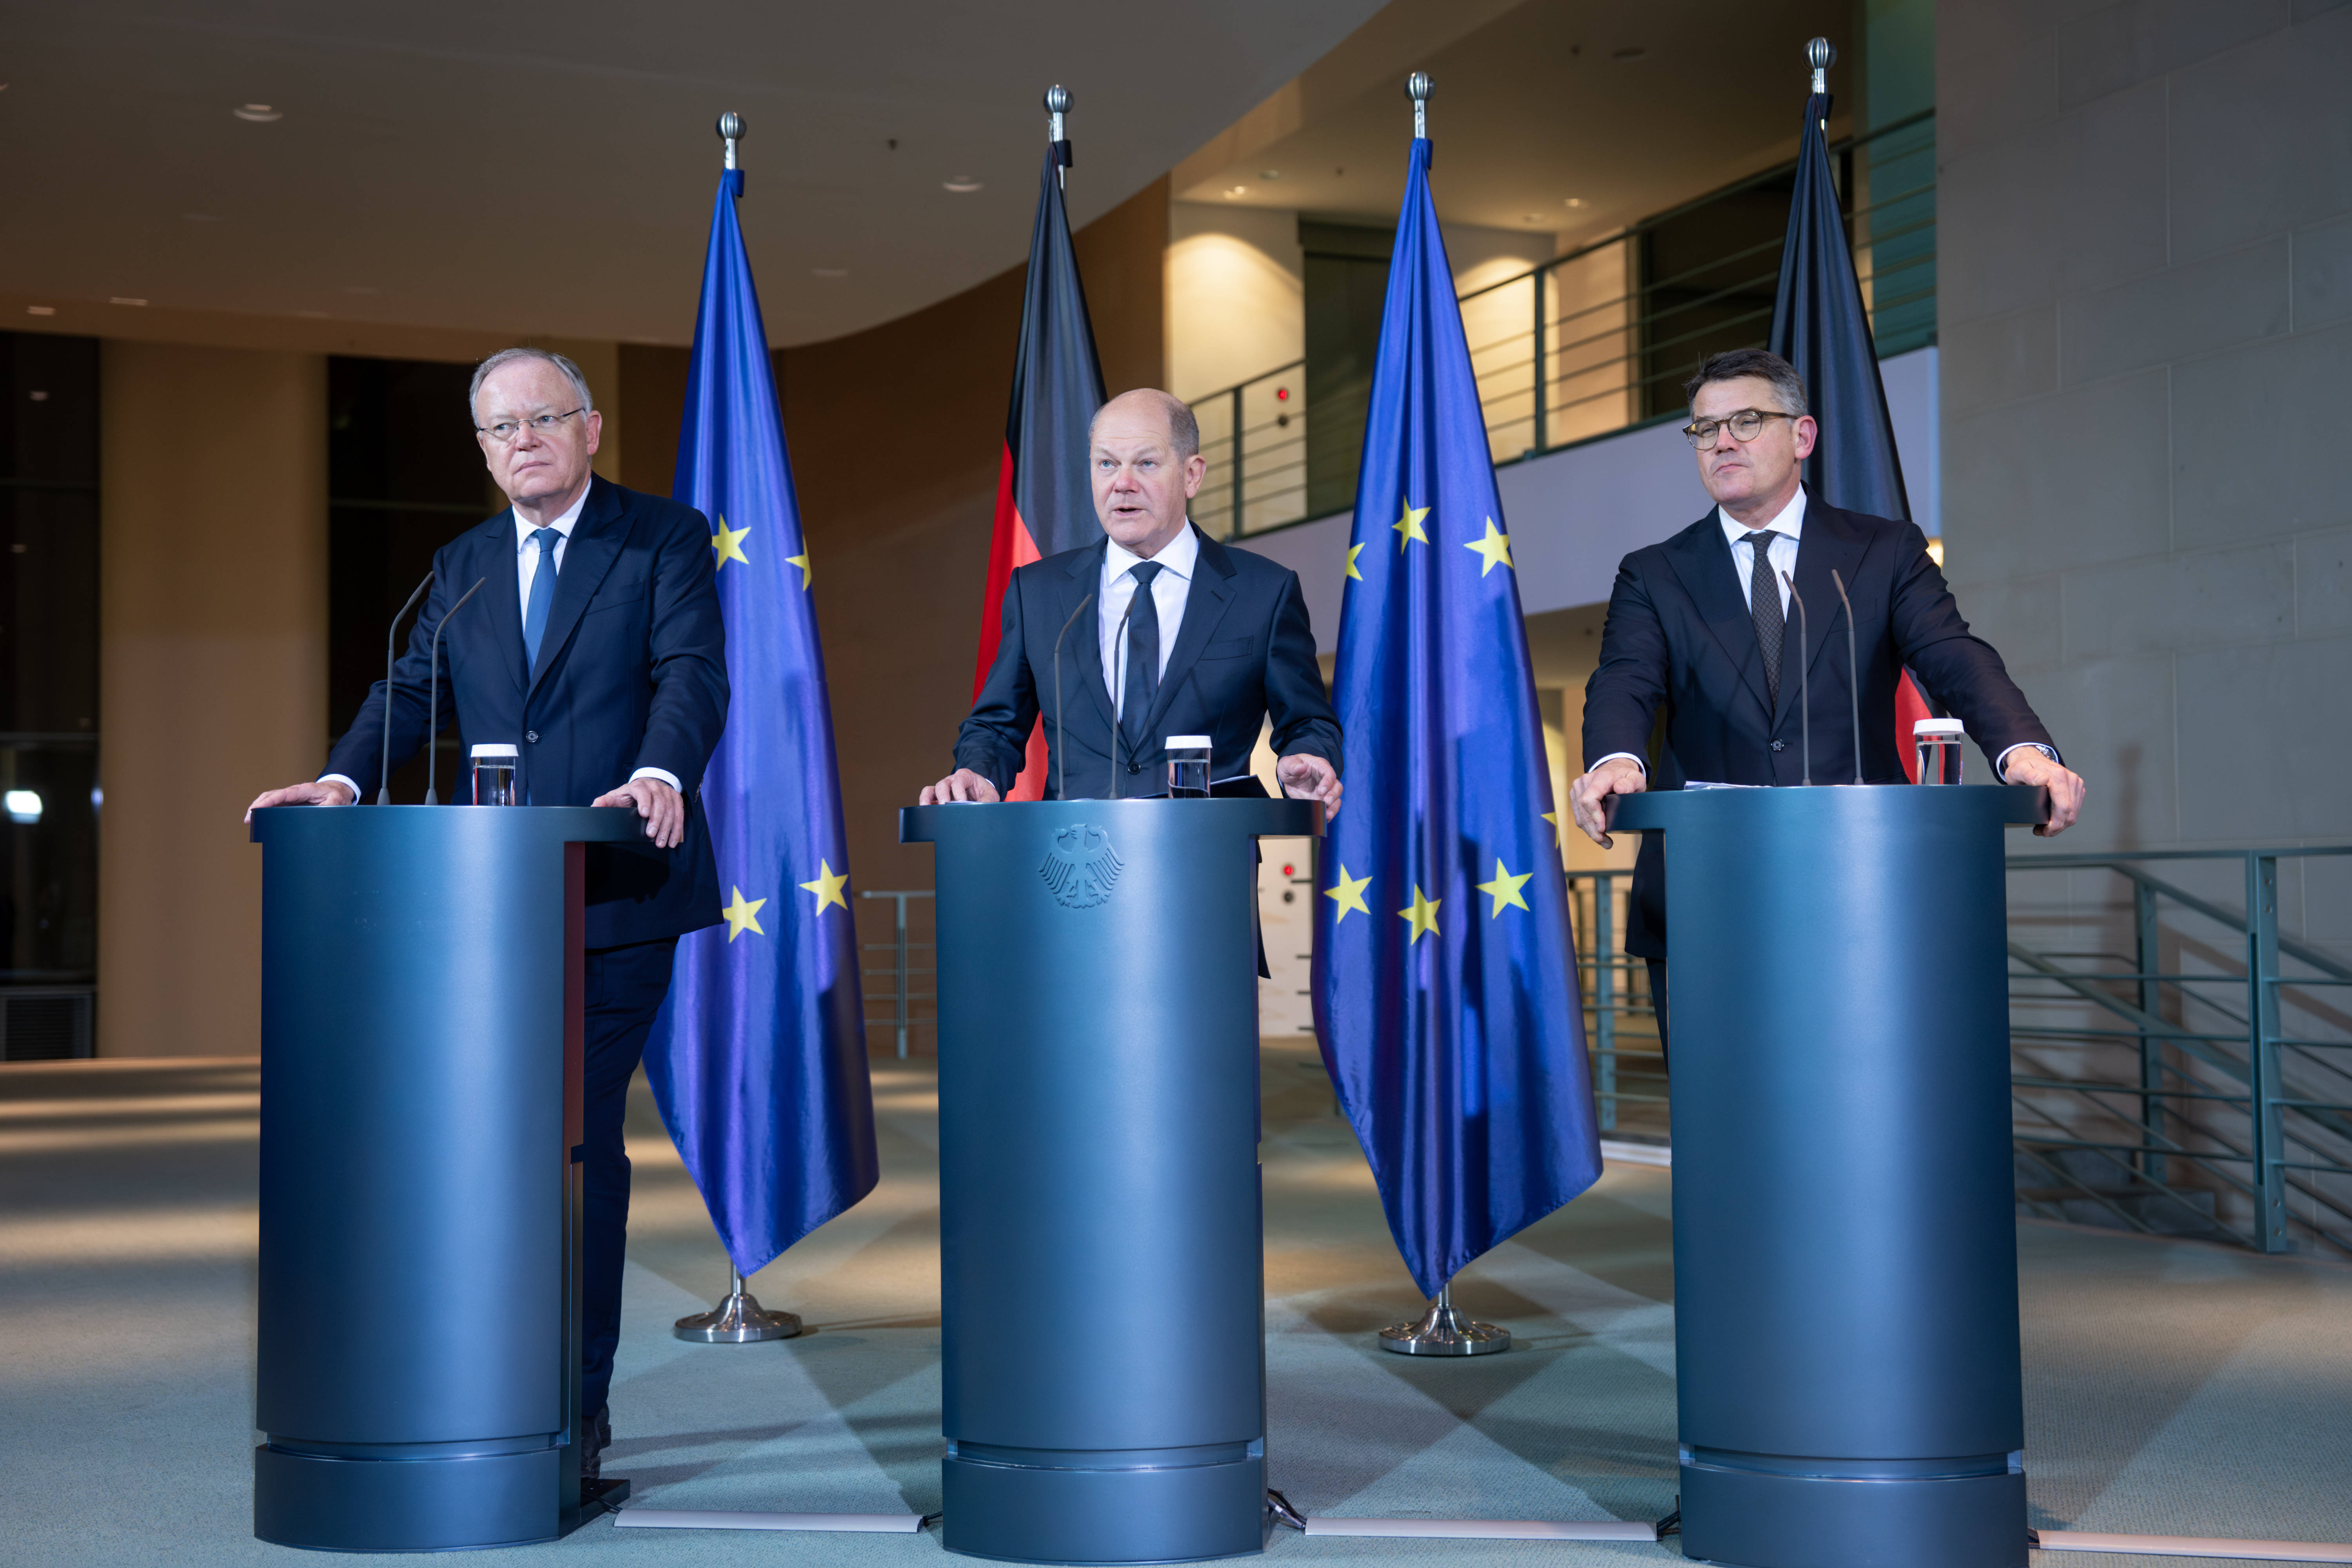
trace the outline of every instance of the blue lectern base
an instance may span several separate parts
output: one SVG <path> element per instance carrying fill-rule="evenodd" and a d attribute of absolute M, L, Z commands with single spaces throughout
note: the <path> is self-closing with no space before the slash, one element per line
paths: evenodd
<path fill-rule="evenodd" d="M 1886 1564 L 1888 1568 L 1982 1568 L 1986 1563 L 2027 1568 L 2025 1478 L 2021 1473 L 1954 1477 L 1866 1479 L 1771 1474 L 1685 1462 L 1680 1470 L 1683 1554 L 1690 1559 L 1748 1568 L 1815 1568 L 1823 1563 Z"/>
<path fill-rule="evenodd" d="M 981 1462 L 950 1455 L 944 1462 L 941 1544 L 959 1554 L 1026 1563 L 1087 1564 L 1177 1563 L 1258 1553 L 1265 1545 L 1265 1459 L 1257 1456 L 1223 1463 L 1179 1465 L 1148 1468 L 1066 1468 Z M 1099 1461 L 1109 1454 L 1079 1456 Z"/>

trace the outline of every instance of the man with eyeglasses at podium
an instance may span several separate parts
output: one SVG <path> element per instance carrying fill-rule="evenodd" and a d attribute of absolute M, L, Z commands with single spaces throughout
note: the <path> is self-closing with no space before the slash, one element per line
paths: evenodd
<path fill-rule="evenodd" d="M 1934 699 L 1964 722 L 2003 783 L 2046 787 L 2051 818 L 2035 833 L 2053 836 L 2076 821 L 2085 793 L 1992 647 L 1972 636 L 1915 524 L 1843 511 L 1808 499 L 1799 473 L 1817 437 L 1802 379 L 1782 357 L 1757 349 L 1712 355 L 1686 384 L 1693 421 L 1684 429 L 1716 510 L 1671 539 L 1625 556 L 1612 589 L 1596 670 L 1587 684 L 1582 731 L 1587 770 L 1570 789 L 1575 824 L 1603 848 L 1612 845 L 1602 812 L 1608 796 L 1705 783 L 1795 785 L 1804 778 L 1799 665 L 1800 595 L 1812 628 L 1811 775 L 1817 784 L 1903 782 L 1894 706 L 1897 685 L 1906 665 Z M 1664 1050 L 1667 1035 L 1664 851 L 1661 834 L 1645 834 L 1637 858 L 1624 951 L 1647 959 Z M 1861 760 L 1854 758 L 1847 658 L 1820 654 L 1845 611 L 1831 573 L 1836 572 L 1851 602 L 1860 680 Z M 1661 705 L 1666 724 L 1654 782 L 1645 755 Z"/>
<path fill-rule="evenodd" d="M 512 742 L 519 751 L 518 788 L 527 805 L 630 806 L 644 819 L 645 842 L 586 847 L 581 1408 L 588 1419 L 583 1478 L 594 1480 L 612 1430 L 605 1406 L 617 1343 L 630 1170 L 621 1133 L 628 1084 L 670 983 L 677 937 L 721 920 L 715 858 L 698 790 L 723 726 L 729 697 L 709 523 L 689 506 L 617 487 L 591 472 L 603 423 L 584 378 L 571 360 L 536 348 L 509 348 L 481 363 L 468 393 L 478 441 L 492 477 L 512 505 L 436 552 L 435 581 L 389 689 L 378 681 L 317 781 L 267 792 L 252 806 L 352 805 L 383 769 L 387 700 L 393 765 L 429 744 L 428 645 L 441 627 L 438 714 L 472 742 Z M 477 601 L 449 614 L 478 581 Z"/>

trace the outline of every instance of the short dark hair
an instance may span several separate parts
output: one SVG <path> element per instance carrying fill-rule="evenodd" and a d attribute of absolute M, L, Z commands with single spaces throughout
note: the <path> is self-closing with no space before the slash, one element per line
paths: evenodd
<path fill-rule="evenodd" d="M 1710 384 L 1751 377 L 1762 379 L 1769 383 L 1784 405 L 1780 412 L 1801 417 L 1811 413 L 1804 380 L 1788 361 L 1766 350 L 1742 349 L 1708 355 L 1685 386 L 1686 404 L 1694 402 L 1698 390 Z"/>

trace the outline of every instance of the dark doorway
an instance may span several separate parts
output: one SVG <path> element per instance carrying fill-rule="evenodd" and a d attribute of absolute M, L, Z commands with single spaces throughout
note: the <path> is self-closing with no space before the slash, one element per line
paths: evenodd
<path fill-rule="evenodd" d="M 1355 502 L 1362 445 L 1387 289 L 1393 234 L 1391 228 L 1300 219 L 1299 232 L 1304 256 L 1307 517 L 1318 517 L 1349 509 Z"/>
<path fill-rule="evenodd" d="M 334 356 L 329 363 L 330 521 L 329 735 L 338 739 L 350 727 L 372 684 L 383 677 L 387 627 L 408 595 L 430 569 L 435 551 L 505 507 L 488 478 L 466 411 L 471 365 Z M 421 800 L 426 783 L 423 753 L 393 773 L 393 799 L 405 804 Z M 455 783 L 463 740 L 452 729 L 440 738 L 440 793 L 445 799 Z M 404 649 L 413 617 L 400 626 Z M 362 791 L 372 796 L 377 781 L 362 780 Z"/>

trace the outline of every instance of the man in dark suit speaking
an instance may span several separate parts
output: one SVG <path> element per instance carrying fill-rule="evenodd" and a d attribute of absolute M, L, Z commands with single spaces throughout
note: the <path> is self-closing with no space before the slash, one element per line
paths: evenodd
<path fill-rule="evenodd" d="M 437 711 L 472 743 L 509 742 L 519 749 L 518 791 L 529 805 L 629 806 L 644 818 L 646 844 L 588 846 L 586 897 L 583 1409 L 588 1432 L 583 1473 L 593 1479 L 610 1429 L 605 1406 L 617 1337 L 630 1171 L 621 1139 L 626 1089 L 670 982 L 677 937 L 720 921 L 715 859 L 697 791 L 723 727 L 729 695 L 709 524 L 692 508 L 620 488 L 591 474 L 602 425 L 584 377 L 567 358 L 533 349 L 508 349 L 481 363 L 469 394 L 479 447 L 510 507 L 436 552 L 434 584 L 390 686 L 377 682 L 318 781 L 265 793 L 253 805 L 350 805 L 381 772 L 389 700 L 391 760 L 397 764 L 428 743 L 428 660 L 434 632 L 443 627 Z M 482 590 L 442 627 L 451 606 L 479 581 Z"/>
<path fill-rule="evenodd" d="M 1089 433 L 1094 506 L 1107 538 L 1018 568 L 1004 595 L 1000 651 L 954 748 L 955 772 L 922 790 L 921 803 L 1000 800 L 1019 774 L 1031 730 L 1043 712 L 1048 749 L 1045 797 L 1055 799 L 1166 795 L 1165 736 L 1199 733 L 1212 737 L 1212 794 L 1264 795 L 1248 765 L 1264 721 L 1270 717 L 1277 780 L 1289 797 L 1320 799 L 1334 815 L 1340 805 L 1340 730 L 1326 694 L 1297 574 L 1263 557 L 1211 541 L 1190 523 L 1185 508 L 1207 472 L 1192 413 L 1169 393 L 1141 388 L 1110 400 L 1097 413 Z"/>
<path fill-rule="evenodd" d="M 2085 795 L 1994 650 L 1971 635 L 1915 524 L 1845 512 L 1809 500 L 1798 475 L 1817 434 L 1801 378 L 1780 356 L 1748 349 L 1710 357 L 1686 385 L 1693 418 L 1685 428 L 1716 510 L 1671 539 L 1625 556 L 1612 593 L 1597 668 L 1587 685 L 1583 723 L 1585 771 L 1570 790 L 1575 823 L 1600 846 L 1611 845 L 1603 812 L 1607 797 L 1653 787 L 1645 753 L 1662 705 L 1665 730 L 1654 787 L 1680 788 L 1688 781 L 1763 785 L 1801 782 L 1799 661 L 1811 685 L 1811 777 L 1821 784 L 1848 783 L 1857 777 L 1836 572 L 1850 596 L 1860 676 L 1861 778 L 1877 784 L 1904 780 L 1895 728 L 1895 689 L 1906 665 L 1973 736 L 2005 783 L 2045 786 L 2052 811 L 2042 835 L 2058 834 L 2076 819 Z M 1661 835 L 1646 834 L 1637 859 L 1625 951 L 1649 959 L 1664 1036 L 1664 879 Z M 1809 611 L 1810 635 L 1801 647 L 1790 583 Z"/>

